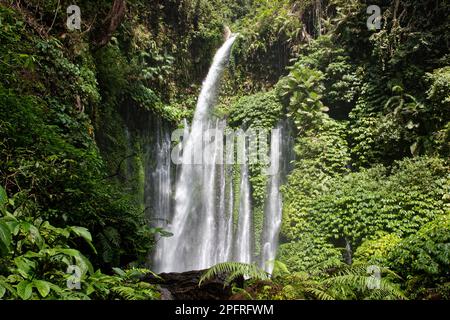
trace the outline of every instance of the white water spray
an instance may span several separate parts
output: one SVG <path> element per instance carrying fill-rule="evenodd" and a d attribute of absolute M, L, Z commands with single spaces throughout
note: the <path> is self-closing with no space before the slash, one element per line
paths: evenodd
<path fill-rule="evenodd" d="M 229 58 L 230 52 L 236 36 L 231 36 L 216 53 L 211 67 L 202 87 L 192 124 L 189 128 L 185 122 L 185 130 L 181 165 L 177 168 L 178 172 L 173 199 L 166 198 L 168 184 L 161 181 L 157 183 L 162 189 L 159 198 L 165 203 L 173 201 L 174 205 L 155 205 L 165 211 L 172 210 L 172 214 L 164 213 L 164 218 L 170 217 L 170 223 L 164 227 L 172 233 L 172 237 L 159 239 L 154 257 L 153 268 L 156 272 L 179 272 L 204 269 L 221 262 L 234 261 L 253 263 L 257 261 L 266 271 L 271 272 L 274 266 L 270 262 L 275 259 L 281 222 L 282 204 L 280 189 L 282 178 L 288 171 L 281 168 L 288 157 L 286 151 L 293 146 L 282 139 L 287 138 L 286 123 L 281 123 L 272 134 L 270 152 L 272 170 L 269 174 L 264 212 L 264 222 L 260 243 L 255 243 L 254 227 L 248 159 L 254 146 L 242 136 L 233 137 L 230 147 L 235 150 L 235 137 L 238 141 L 236 148 L 244 159 L 238 160 L 240 169 L 224 158 L 224 148 L 223 133 L 227 123 L 214 117 L 212 112 L 218 93 L 221 79 Z M 170 175 L 164 170 L 157 171 L 156 175 L 164 179 L 170 179 Z M 261 249 L 258 256 L 255 251 L 259 245 Z M 162 144 L 165 153 L 171 153 Z M 232 181 L 236 175 L 239 181 Z M 227 139 L 227 149 L 225 153 L 229 154 Z M 239 194 L 234 192 L 239 189 Z"/>
<path fill-rule="evenodd" d="M 219 214 L 221 210 L 216 196 L 221 187 L 217 180 L 218 168 L 215 164 L 218 157 L 223 155 L 223 146 L 216 136 L 213 142 L 207 141 L 206 146 L 210 152 L 205 154 L 205 159 L 199 159 L 205 147 L 203 139 L 205 130 L 216 128 L 224 126 L 218 120 L 214 120 L 211 115 L 211 109 L 215 104 L 222 76 L 229 59 L 230 51 L 237 36 L 231 36 L 216 53 L 211 67 L 202 87 L 189 136 L 184 144 L 181 174 L 177 183 L 175 193 L 175 213 L 169 229 L 175 236 L 163 240 L 165 252 L 159 271 L 182 271 L 207 268 L 226 257 L 219 255 L 220 249 L 224 247 L 225 238 L 217 239 L 218 226 L 225 224 L 219 220 L 227 217 Z M 201 163 L 205 160 L 206 164 L 200 165 L 195 163 Z"/>

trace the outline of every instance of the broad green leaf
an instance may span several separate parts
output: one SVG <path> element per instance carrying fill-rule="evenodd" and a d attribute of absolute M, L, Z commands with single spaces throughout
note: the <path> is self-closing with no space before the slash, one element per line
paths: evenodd
<path fill-rule="evenodd" d="M 96 249 L 95 248 L 92 243 L 92 236 L 88 229 L 83 227 L 73 226 L 67 228 L 76 235 L 83 238 L 89 245 L 94 252 L 97 253 Z"/>
<path fill-rule="evenodd" d="M 0 187 L 0 211 L 1 213 L 5 213 L 6 211 L 6 206 L 8 202 L 8 198 L 5 190 L 1 185 Z"/>
<path fill-rule="evenodd" d="M 126 276 L 126 274 L 122 269 L 114 267 L 115 268 L 112 268 L 114 272 L 120 276 Z"/>
<path fill-rule="evenodd" d="M 40 227 L 40 230 L 47 230 L 59 235 L 64 236 L 62 237 L 68 238 L 70 234 L 70 230 L 59 228 L 53 226 L 47 221 L 46 221 L 42 223 Z"/>
<path fill-rule="evenodd" d="M 15 258 L 14 261 L 15 264 L 19 273 L 25 278 L 29 277 L 32 270 L 35 269 L 36 265 L 35 262 L 22 256 Z"/>
<path fill-rule="evenodd" d="M 82 254 L 77 250 L 73 249 L 61 249 L 59 248 L 54 250 L 56 254 L 61 253 L 70 256 L 74 258 L 77 264 L 82 270 L 84 272 L 88 272 L 92 274 L 94 272 L 93 267 L 89 260 Z"/>
<path fill-rule="evenodd" d="M 17 286 L 17 293 L 21 299 L 26 300 L 27 300 L 31 297 L 32 293 L 32 290 L 33 286 L 31 282 L 27 280 L 22 280 Z"/>
<path fill-rule="evenodd" d="M 75 234 L 85 239 L 86 241 L 91 242 L 92 242 L 92 238 L 91 234 L 87 228 L 75 226 L 69 227 L 69 229 Z"/>
<path fill-rule="evenodd" d="M 33 280 L 33 284 L 36 288 L 42 297 L 44 297 L 44 298 L 49 294 L 50 290 L 50 283 L 46 281 L 40 280 Z"/>
<path fill-rule="evenodd" d="M 4 296 L 6 292 L 6 288 L 4 287 L 0 284 L 0 299 Z"/>
<path fill-rule="evenodd" d="M 9 219 L 7 222 L 7 224 L 9 227 L 11 231 L 12 235 L 17 235 L 20 229 L 19 227 L 20 223 L 19 221 L 13 219 Z M 10 218 L 9 216 L 8 218 Z"/>
<path fill-rule="evenodd" d="M 90 273 L 90 274 L 94 273 L 94 270 L 92 265 L 90 261 L 85 256 L 80 253 L 79 254 L 78 256 L 75 256 L 75 261 L 76 259 L 78 266 L 79 264 L 83 271 L 84 270 Z"/>
<path fill-rule="evenodd" d="M 0 221 L 0 254 L 1 256 L 9 254 L 12 237 L 11 239 L 11 233 L 10 229 L 6 223 L 2 221 Z"/>
<path fill-rule="evenodd" d="M 0 294 L 0 300 L 5 294 L 7 290 L 15 296 L 16 291 L 13 286 L 9 283 L 7 282 L 10 281 L 10 277 L 6 278 L 2 276 L 0 276 L 0 291 L 2 290 L 1 288 L 5 289 L 5 292 L 2 293 L 4 294 Z"/>

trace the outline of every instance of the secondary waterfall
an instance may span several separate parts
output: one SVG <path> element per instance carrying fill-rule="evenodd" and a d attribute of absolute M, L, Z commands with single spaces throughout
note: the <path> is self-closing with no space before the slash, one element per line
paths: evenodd
<path fill-rule="evenodd" d="M 273 131 L 271 141 L 271 163 L 273 172 L 269 177 L 269 181 L 267 189 L 267 195 L 265 207 L 265 214 L 264 227 L 262 239 L 262 250 L 260 266 L 268 272 L 271 273 L 273 269 L 273 262 L 276 256 L 276 251 L 278 244 L 278 237 L 281 225 L 282 213 L 282 203 L 281 194 L 279 190 L 280 186 L 280 181 L 282 173 L 281 168 L 281 160 L 282 152 L 281 148 L 282 138 L 282 129 L 279 127 Z"/>
<path fill-rule="evenodd" d="M 260 243 L 256 243 L 249 166 L 250 144 L 245 137 L 231 134 L 231 144 L 226 133 L 226 122 L 215 117 L 212 112 L 218 93 L 222 76 L 228 60 L 236 36 L 231 36 L 216 53 L 211 67 L 202 87 L 191 126 L 185 125 L 182 146 L 181 164 L 176 167 L 177 175 L 175 186 L 171 184 L 171 168 L 167 166 L 166 160 L 170 155 L 170 140 L 167 134 L 159 134 L 157 144 L 156 169 L 148 183 L 154 184 L 153 207 L 157 212 L 156 216 L 158 220 L 170 222 L 158 224 L 172 233 L 172 237 L 158 239 L 157 247 L 153 255 L 153 269 L 157 272 L 179 272 L 204 269 L 220 262 L 235 261 L 250 263 L 257 262 L 269 272 L 273 269 L 265 262 L 275 259 L 281 220 L 282 201 L 279 188 L 282 182 L 284 154 L 287 145 L 284 141 L 286 132 L 284 122 L 280 124 L 271 137 L 270 159 L 275 169 L 273 173 L 269 173 L 263 225 L 260 236 Z M 238 166 L 228 159 L 230 149 L 234 161 L 235 152 L 241 151 L 241 161 L 238 154 Z M 223 145 L 226 139 L 226 151 Z M 259 253 L 254 249 L 259 246 Z"/>
<path fill-rule="evenodd" d="M 159 117 L 156 122 L 156 129 L 154 133 L 156 141 L 152 146 L 148 145 L 147 155 L 156 150 L 155 159 L 152 159 L 155 165 L 147 167 L 146 180 L 145 185 L 147 190 L 145 202 L 147 207 L 151 208 L 153 214 L 152 219 L 152 226 L 165 229 L 170 221 L 172 185 L 172 168 L 170 156 L 171 152 L 171 135 L 168 127 L 163 124 Z M 154 269 L 160 269 L 165 251 L 164 243 L 159 237 L 158 242 L 160 242 L 153 255 L 154 265 Z"/>
<path fill-rule="evenodd" d="M 252 239 L 251 216 L 250 186 L 249 179 L 247 152 L 246 142 L 243 140 L 242 146 L 244 158 L 243 164 L 241 166 L 241 182 L 240 187 L 241 195 L 239 211 L 239 216 L 237 233 L 235 246 L 236 250 L 235 260 L 239 262 L 249 263 L 252 262 Z"/>

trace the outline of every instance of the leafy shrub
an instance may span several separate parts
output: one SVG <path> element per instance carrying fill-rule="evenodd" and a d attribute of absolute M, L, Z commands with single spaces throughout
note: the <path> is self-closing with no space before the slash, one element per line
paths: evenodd
<path fill-rule="evenodd" d="M 295 125 L 300 132 L 303 132 L 320 126 L 324 118 L 322 112 L 330 110 L 321 101 L 324 88 L 322 83 L 323 77 L 323 73 L 314 69 L 311 69 L 300 64 L 296 64 L 291 69 L 289 75 L 281 80 L 277 86 L 278 91 L 281 97 L 285 99 L 289 99 L 289 111 L 288 116 L 292 118 Z"/>
<path fill-rule="evenodd" d="M 405 278 L 407 290 L 416 298 L 436 295 L 441 298 L 449 298 L 450 289 L 448 284 L 450 265 L 450 219 L 449 214 L 437 218 L 426 224 L 416 233 L 404 239 L 387 255 L 391 266 L 397 273 Z"/>
<path fill-rule="evenodd" d="M 347 142 L 342 138 L 345 126 L 332 119 L 325 118 L 321 129 L 310 130 L 298 137 L 294 148 L 296 155 L 295 168 L 289 176 L 286 185 L 282 187 L 284 203 L 283 208 L 282 235 L 290 240 L 295 240 L 302 235 L 302 231 L 308 228 L 307 223 L 304 217 L 308 216 L 308 211 L 312 209 L 313 204 L 320 195 L 327 193 L 333 182 L 332 178 L 348 171 L 349 156 Z"/>
<path fill-rule="evenodd" d="M 292 272 L 308 272 L 314 269 L 318 264 L 331 261 L 340 261 L 342 257 L 342 251 L 329 244 L 323 239 L 306 234 L 304 235 L 296 236 L 299 238 L 294 242 L 284 243 L 280 245 L 277 255 L 277 260 L 285 264 L 288 269 Z"/>
<path fill-rule="evenodd" d="M 422 225 L 445 213 L 446 201 L 442 199 L 448 187 L 448 169 L 441 160 L 424 158 L 414 160 L 404 160 L 398 163 L 390 175 L 381 167 L 350 174 L 341 178 L 334 178 L 327 193 L 319 196 L 310 212 L 310 223 L 317 224 L 317 230 L 321 230 L 326 237 L 338 239 L 349 238 L 353 246 L 357 246 L 364 240 L 375 235 L 377 231 L 393 232 L 399 236 L 403 237 L 414 234 Z"/>
<path fill-rule="evenodd" d="M 395 249 L 398 244 L 402 239 L 397 235 L 380 232 L 376 234 L 373 240 L 366 240 L 356 249 L 354 257 L 354 262 L 365 262 L 380 266 L 388 266 L 387 258 L 390 252 Z"/>
<path fill-rule="evenodd" d="M 0 143 L 2 147 L 0 154 L 1 159 L 0 163 L 1 181 L 6 187 L 9 194 L 15 194 L 16 205 L 21 206 L 26 215 L 50 221 L 53 225 L 60 226 L 78 224 L 89 228 L 95 232 L 94 241 L 97 241 L 97 231 L 101 231 L 105 223 L 111 224 L 121 236 L 121 244 L 127 250 L 120 252 L 119 246 L 112 246 L 118 255 L 128 262 L 137 259 L 142 255 L 143 248 L 150 248 L 152 235 L 144 232 L 146 223 L 140 217 L 140 212 L 121 195 L 117 191 L 111 184 L 104 184 L 103 162 L 93 140 L 88 131 L 89 123 L 85 117 L 81 116 L 75 121 L 70 110 L 56 100 L 50 104 L 33 96 L 19 95 L 0 86 L 0 110 L 1 114 Z M 133 235 L 138 236 L 142 241 L 138 246 Z"/>
<path fill-rule="evenodd" d="M 241 97 L 231 108 L 228 121 L 230 126 L 235 127 L 241 127 L 246 128 L 250 127 L 255 128 L 263 128 L 270 129 L 275 127 L 282 114 L 282 107 L 274 91 L 267 92 L 263 92 L 248 96 Z"/>
<path fill-rule="evenodd" d="M 116 268 L 117 276 L 110 276 L 102 274 L 99 270 L 94 273 L 94 269 L 87 257 L 74 247 L 81 246 L 78 239 L 82 239 L 90 248 L 91 252 L 96 253 L 90 232 L 85 227 L 71 226 L 62 228 L 56 227 L 41 219 L 24 216 L 24 212 L 20 208 L 11 210 L 15 205 L 13 199 L 8 199 L 5 191 L 0 185 L 0 298 L 7 299 L 91 299 L 112 299 L 116 298 L 129 299 L 157 299 L 159 295 L 153 286 L 139 281 L 140 276 L 151 271 L 133 269 L 126 272 Z M 69 283 L 73 284 L 79 280 L 81 287 L 74 291 Z M 71 268 L 77 267 L 80 273 L 74 279 Z"/>
<path fill-rule="evenodd" d="M 446 196 L 448 188 L 448 169 L 441 160 L 424 158 L 414 160 L 406 160 L 399 162 L 390 174 L 384 167 L 377 167 L 356 173 L 331 178 L 320 171 L 311 171 L 312 176 L 303 176 L 300 171 L 295 171 L 289 178 L 289 183 L 284 189 L 286 202 L 285 206 L 282 233 L 287 239 L 292 240 L 302 239 L 306 235 L 322 238 L 339 247 L 343 247 L 347 240 L 353 248 L 359 247 L 364 241 L 377 238 L 377 232 L 386 232 L 401 238 L 414 234 L 426 223 L 444 214 L 448 203 Z"/>

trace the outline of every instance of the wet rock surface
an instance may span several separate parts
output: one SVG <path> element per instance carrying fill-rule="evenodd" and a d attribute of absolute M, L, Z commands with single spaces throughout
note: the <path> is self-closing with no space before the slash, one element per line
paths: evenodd
<path fill-rule="evenodd" d="M 233 294 L 230 286 L 224 286 L 226 278 L 225 276 L 219 276 L 203 283 L 199 287 L 199 281 L 201 277 L 206 270 L 199 270 L 197 271 L 191 271 L 180 273 L 164 273 L 157 275 L 161 278 L 158 278 L 152 275 L 147 275 L 143 280 L 152 284 L 157 284 L 160 288 L 162 300 L 229 300 Z"/>

